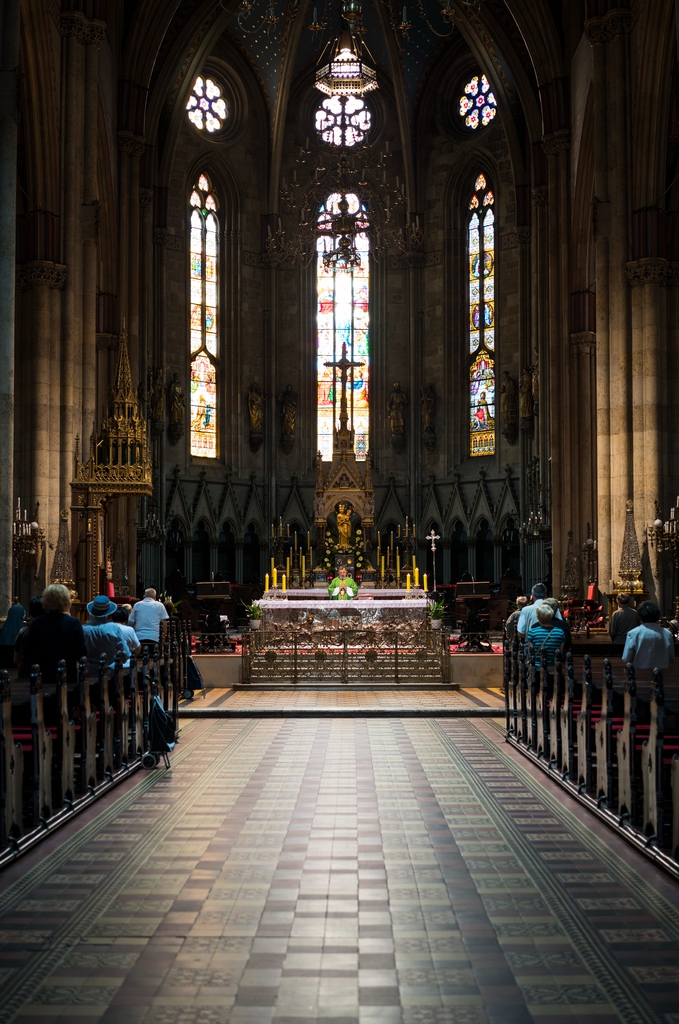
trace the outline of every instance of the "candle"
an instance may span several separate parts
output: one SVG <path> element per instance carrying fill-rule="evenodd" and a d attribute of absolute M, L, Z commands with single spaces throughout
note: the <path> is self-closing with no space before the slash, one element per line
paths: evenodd
<path fill-rule="evenodd" d="M 296 531 L 294 534 L 294 549 L 296 553 L 298 549 L 298 534 Z"/>
<path fill-rule="evenodd" d="M 282 536 L 282 517 L 279 517 L 279 536 Z"/>
<path fill-rule="evenodd" d="M 273 584 L 275 587 L 275 570 L 274 566 L 275 564 L 274 557 L 271 557 L 271 576 L 274 581 Z"/>
<path fill-rule="evenodd" d="M 397 534 L 399 540 L 401 537 L 401 528 L 400 523 L 397 528 Z"/>
<path fill-rule="evenodd" d="M 286 575 L 289 576 L 290 574 L 290 556 L 287 556 L 286 561 Z"/>
<path fill-rule="evenodd" d="M 428 581 L 427 574 L 424 574 L 423 581 L 423 588 L 425 592 L 428 592 Z"/>
<path fill-rule="evenodd" d="M 302 554 L 301 559 L 301 572 L 303 580 L 306 575 L 306 561 L 305 556 L 306 555 Z"/>
<path fill-rule="evenodd" d="M 378 530 L 377 537 L 377 548 L 379 552 L 381 549 L 381 535 L 379 531 Z"/>
<path fill-rule="evenodd" d="M 381 576 L 383 580 L 385 576 L 385 558 L 383 554 L 381 557 Z"/>
<path fill-rule="evenodd" d="M 413 572 L 417 567 L 416 558 L 415 554 L 413 554 L 412 559 L 412 564 Z"/>
<path fill-rule="evenodd" d="M 290 538 L 290 525 L 288 522 L 287 527 L 287 537 Z"/>
<path fill-rule="evenodd" d="M 274 524 L 272 520 L 271 529 L 271 538 L 274 539 L 275 533 L 274 528 Z"/>
<path fill-rule="evenodd" d="M 311 552 L 310 533 L 308 530 L 307 537 L 307 550 Z"/>
<path fill-rule="evenodd" d="M 265 576 L 265 592 L 269 592 L 269 582 L 270 578 L 268 572 Z"/>
<path fill-rule="evenodd" d="M 415 523 L 413 520 L 412 534 L 412 538 L 415 539 L 416 535 L 416 530 Z"/>
<path fill-rule="evenodd" d="M 282 576 L 282 591 L 286 593 L 286 576 L 284 573 Z"/>
<path fill-rule="evenodd" d="M 419 587 L 419 569 L 415 567 L 414 570 L 414 576 L 415 588 Z"/>
<path fill-rule="evenodd" d="M 391 531 L 390 538 L 390 544 L 391 550 L 393 553 L 394 543 L 394 535 L 393 531 Z"/>
<path fill-rule="evenodd" d="M 411 575 L 409 572 L 406 577 L 406 590 L 409 591 L 411 590 Z"/>
<path fill-rule="evenodd" d="M 278 573 L 276 568 L 274 567 L 272 571 L 272 582 L 273 588 L 277 588 L 277 575 Z"/>
<path fill-rule="evenodd" d="M 396 573 L 397 577 L 400 577 L 400 553 L 398 549 L 397 548 L 396 555 Z"/>

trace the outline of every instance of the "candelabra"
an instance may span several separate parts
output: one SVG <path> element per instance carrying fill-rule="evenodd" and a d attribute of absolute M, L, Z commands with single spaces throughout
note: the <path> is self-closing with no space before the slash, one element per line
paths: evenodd
<path fill-rule="evenodd" d="M 583 557 L 583 563 L 586 567 L 589 586 L 598 582 L 598 552 L 597 541 L 591 537 L 591 526 L 589 522 L 587 525 L 587 538 L 582 547 Z"/>
<path fill-rule="evenodd" d="M 21 510 L 21 499 L 18 497 L 13 524 L 13 546 L 14 568 L 18 572 L 22 563 L 32 557 L 36 560 L 34 579 L 38 580 L 38 572 L 39 556 L 45 545 L 45 532 L 38 522 L 39 503 L 36 504 L 33 519 L 29 523 L 26 509 Z"/>

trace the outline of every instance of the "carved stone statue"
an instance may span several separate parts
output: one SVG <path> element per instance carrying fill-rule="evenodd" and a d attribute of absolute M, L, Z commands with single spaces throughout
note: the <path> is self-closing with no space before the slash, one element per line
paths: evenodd
<path fill-rule="evenodd" d="M 179 441 L 184 431 L 184 419 L 186 403 L 186 398 L 184 390 L 180 383 L 179 374 L 175 372 L 167 390 L 169 409 L 169 414 L 170 424 L 168 434 L 168 439 L 173 446 Z"/>
<path fill-rule="evenodd" d="M 164 417 L 166 388 L 163 380 L 164 374 L 163 368 L 158 368 L 155 372 L 152 385 L 148 397 L 149 407 L 152 423 L 162 423 Z"/>
<path fill-rule="evenodd" d="M 291 384 L 288 384 L 285 389 L 278 397 L 278 401 L 281 402 L 281 447 L 287 453 L 291 452 L 294 442 L 294 431 L 296 419 L 298 396 Z"/>
<path fill-rule="evenodd" d="M 255 382 L 249 390 L 248 395 L 248 409 L 250 424 L 250 447 L 252 451 L 257 451 L 263 442 L 264 436 L 264 397 L 261 393 L 259 385 Z"/>
<path fill-rule="evenodd" d="M 400 382 L 395 382 L 393 391 L 389 397 L 387 405 L 387 410 L 389 418 L 392 438 L 392 445 L 397 452 L 401 452 L 405 450 L 405 420 L 404 415 L 405 409 L 408 404 L 408 398 L 401 388 Z"/>
<path fill-rule="evenodd" d="M 533 417 L 533 381 L 531 369 L 524 366 L 521 377 L 519 388 L 519 398 L 521 430 L 531 436 L 533 435 L 534 424 Z"/>
<path fill-rule="evenodd" d="M 423 436 L 425 447 L 430 451 L 434 451 L 436 446 L 436 435 L 435 431 L 436 413 L 436 396 L 432 385 L 429 384 L 421 388 L 421 397 L 420 401 Z"/>
<path fill-rule="evenodd" d="M 503 436 L 512 445 L 516 443 L 518 434 L 518 390 L 516 381 L 509 375 L 508 371 L 504 371 L 500 390 L 501 398 L 500 404 Z"/>
<path fill-rule="evenodd" d="M 346 549 L 350 546 L 352 529 L 351 524 L 351 515 L 344 502 L 339 502 L 338 509 L 336 515 L 338 534 L 338 542 L 340 549 Z"/>

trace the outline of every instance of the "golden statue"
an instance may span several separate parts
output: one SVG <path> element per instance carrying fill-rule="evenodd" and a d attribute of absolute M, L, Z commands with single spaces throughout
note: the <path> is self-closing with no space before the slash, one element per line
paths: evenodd
<path fill-rule="evenodd" d="M 346 549 L 350 546 L 352 529 L 351 524 L 351 516 L 347 509 L 345 502 L 340 502 L 338 508 L 336 515 L 338 534 L 338 544 L 340 549 Z"/>

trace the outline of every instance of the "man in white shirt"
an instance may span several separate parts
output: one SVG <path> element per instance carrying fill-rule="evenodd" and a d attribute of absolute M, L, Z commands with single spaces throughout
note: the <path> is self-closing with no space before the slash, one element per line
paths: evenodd
<path fill-rule="evenodd" d="M 635 670 L 666 670 L 675 659 L 673 638 L 670 632 L 659 624 L 660 608 L 652 602 L 644 602 L 636 609 L 642 624 L 628 631 L 622 658 L 624 663 L 631 662 Z"/>
<path fill-rule="evenodd" d="M 135 604 L 129 616 L 129 625 L 133 627 L 142 645 L 152 648 L 150 653 L 155 656 L 160 640 L 161 623 L 170 618 L 162 602 L 156 601 L 156 591 L 152 587 L 145 590 L 143 600 Z"/>

